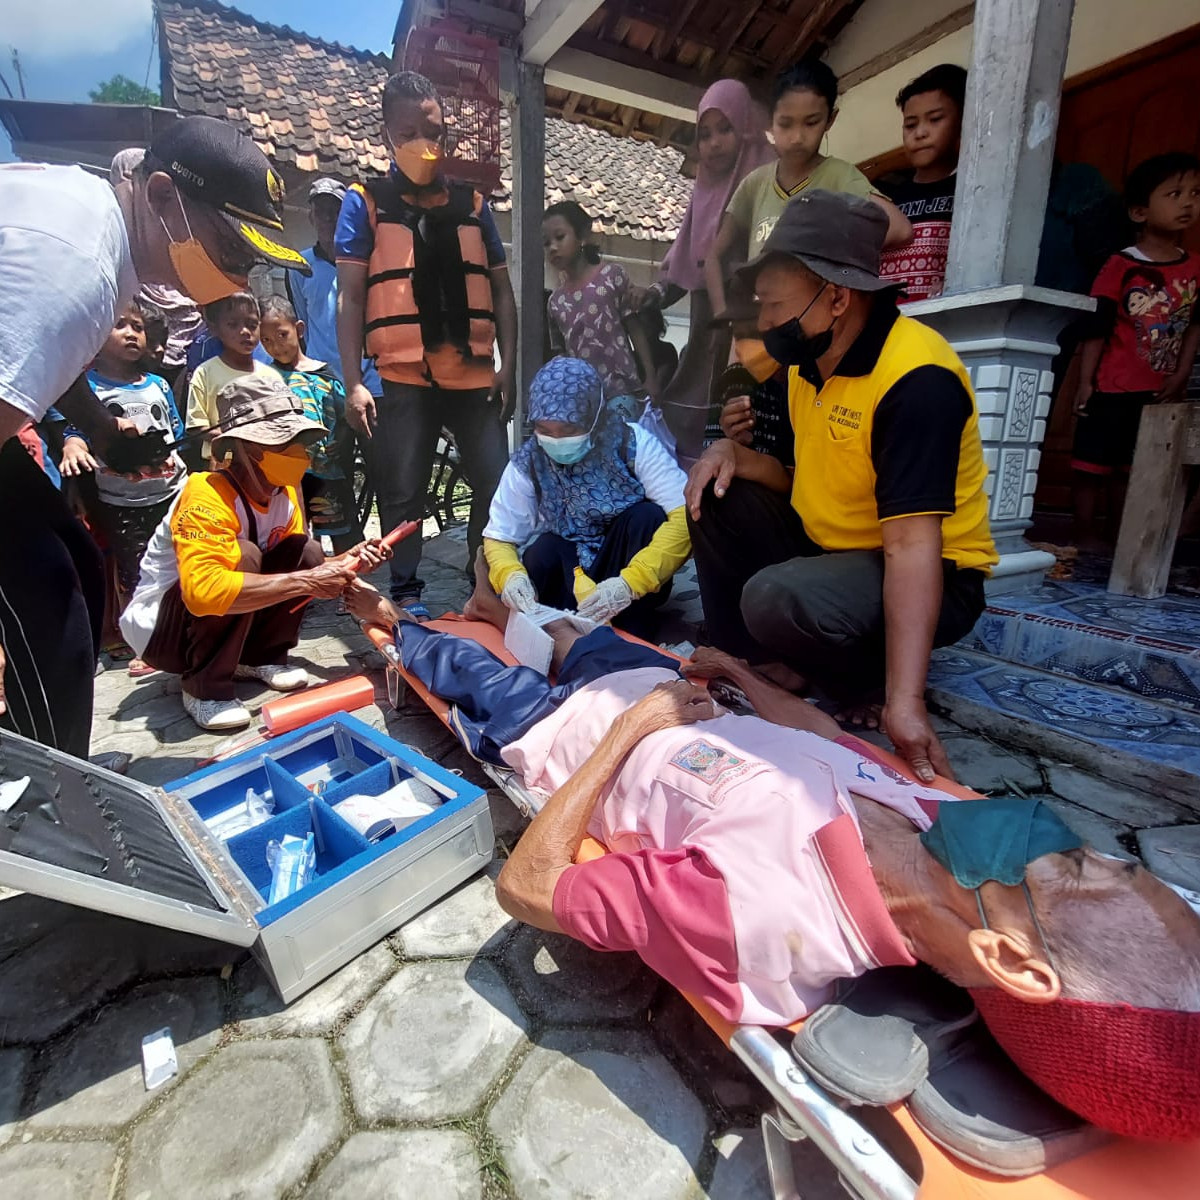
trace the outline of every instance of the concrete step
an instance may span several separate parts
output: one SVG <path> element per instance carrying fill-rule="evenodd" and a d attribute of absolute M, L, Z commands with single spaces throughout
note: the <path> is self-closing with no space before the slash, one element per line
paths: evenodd
<path fill-rule="evenodd" d="M 970 635 L 959 646 L 1015 664 L 1129 693 L 1149 701 L 1159 701 L 1200 714 L 1200 599 L 1173 595 L 1150 601 L 1111 595 L 1096 585 L 1048 581 L 1031 590 L 1000 595 L 989 606 Z"/>
<path fill-rule="evenodd" d="M 1052 759 L 1078 765 L 1093 775 L 1180 802 L 1188 810 L 1200 815 L 1200 713 L 1178 705 L 1007 661 L 959 645 L 934 652 L 929 678 L 930 697 L 957 723 L 989 735 L 1003 745 L 1028 749 Z"/>

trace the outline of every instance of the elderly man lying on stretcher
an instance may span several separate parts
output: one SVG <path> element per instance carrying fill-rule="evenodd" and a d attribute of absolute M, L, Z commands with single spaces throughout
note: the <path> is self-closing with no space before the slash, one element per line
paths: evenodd
<path fill-rule="evenodd" d="M 526 667 L 507 667 L 477 643 L 409 622 L 377 593 L 360 583 L 350 597 L 351 610 L 363 621 L 393 629 L 405 669 L 453 706 L 459 734 L 478 757 L 512 767 L 530 790 L 548 797 L 500 873 L 497 896 L 508 913 L 541 929 L 564 932 L 599 950 L 634 951 L 656 972 L 735 1022 L 786 1026 L 829 1000 L 833 984 L 882 965 L 924 962 L 969 991 L 989 1029 L 1021 1069 L 1061 1103 L 1105 1129 L 1150 1139 L 1200 1137 L 1200 920 L 1180 897 L 1139 865 L 1096 854 L 1039 801 L 959 800 L 909 781 L 846 744 L 833 720 L 720 651 L 702 650 L 684 664 L 602 627 L 582 636 L 568 621 L 551 622 L 556 684 Z M 479 572 L 465 615 L 504 628 L 509 614 Z M 735 715 L 714 702 L 705 687 L 680 676 L 730 679 L 758 715 Z M 592 862 L 573 863 L 586 833 L 612 852 Z"/>

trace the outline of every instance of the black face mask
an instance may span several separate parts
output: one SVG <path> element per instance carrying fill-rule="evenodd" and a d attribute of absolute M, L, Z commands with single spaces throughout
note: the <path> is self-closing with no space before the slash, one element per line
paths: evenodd
<path fill-rule="evenodd" d="M 780 325 L 768 330 L 762 335 L 765 348 L 776 361 L 785 366 L 796 366 L 806 378 L 817 373 L 816 363 L 832 346 L 834 319 L 826 330 L 814 335 L 805 334 L 800 323 L 802 318 L 815 303 L 829 284 L 824 284 L 799 316 L 792 318 Z"/>

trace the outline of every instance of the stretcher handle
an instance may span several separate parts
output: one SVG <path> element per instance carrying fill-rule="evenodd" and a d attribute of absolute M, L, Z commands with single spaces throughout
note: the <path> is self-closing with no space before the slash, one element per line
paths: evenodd
<path fill-rule="evenodd" d="M 763 1027 L 746 1025 L 738 1027 L 729 1039 L 730 1049 L 749 1069 L 786 1114 L 819 1149 L 863 1200 L 916 1200 L 918 1186 L 882 1144 L 848 1112 L 839 1107 L 803 1070 L 783 1046 Z"/>
<path fill-rule="evenodd" d="M 405 539 L 420 529 L 420 522 L 410 520 L 401 522 L 386 535 L 380 539 L 382 544 L 390 548 L 400 541 Z M 294 614 L 311 601 L 311 596 L 300 600 L 288 612 Z M 356 574 L 360 572 L 363 564 L 360 558 L 355 566 L 351 566 Z"/>

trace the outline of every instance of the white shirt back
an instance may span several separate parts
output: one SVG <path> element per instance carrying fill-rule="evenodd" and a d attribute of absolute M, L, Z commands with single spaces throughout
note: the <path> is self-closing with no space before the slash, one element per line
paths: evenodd
<path fill-rule="evenodd" d="M 37 422 L 91 362 L 112 329 L 119 312 L 138 288 L 122 214 L 110 184 L 76 167 L 17 163 L 0 165 L 0 398 Z"/>

